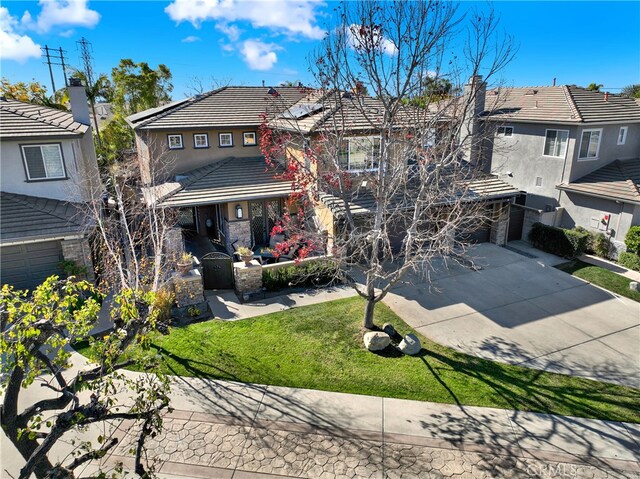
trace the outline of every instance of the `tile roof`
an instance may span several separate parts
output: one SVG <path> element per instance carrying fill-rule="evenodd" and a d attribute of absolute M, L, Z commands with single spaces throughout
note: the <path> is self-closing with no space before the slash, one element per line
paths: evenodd
<path fill-rule="evenodd" d="M 382 122 L 385 109 L 382 100 L 377 98 L 332 92 L 323 94 L 319 91 L 314 91 L 287 110 L 269 122 L 274 127 L 306 134 L 323 129 L 342 131 L 374 132 L 379 130 L 379 126 Z M 425 111 L 410 106 L 400 105 L 397 118 L 400 124 L 404 120 L 408 124 L 415 124 L 419 114 L 433 116 L 433 112 L 426 113 Z"/>
<path fill-rule="evenodd" d="M 483 174 L 473 179 L 466 183 L 465 201 L 487 201 L 512 197 L 519 195 L 521 191 L 492 175 Z M 350 201 L 350 208 L 352 215 L 357 216 L 370 214 L 374 212 L 376 207 L 376 202 L 374 197 L 368 189 L 361 189 L 355 191 Z M 344 205 L 342 199 L 328 193 L 321 193 L 320 199 L 332 212 L 338 218 L 344 215 L 345 211 Z M 393 202 L 393 208 L 397 208 L 400 202 L 406 203 L 406 209 L 411 209 L 414 205 L 414 197 L 409 194 L 406 199 L 400 198 Z M 449 202 L 444 199 L 439 204 L 445 205 Z"/>
<path fill-rule="evenodd" d="M 0 99 L 0 138 L 56 137 L 65 136 L 79 136 L 87 132 L 88 126 L 74 121 L 72 113 L 40 105 L 7 99 Z"/>
<path fill-rule="evenodd" d="M 136 129 L 174 129 L 197 128 L 237 127 L 260 125 L 261 121 L 260 115 L 274 108 L 278 109 L 288 107 L 304 97 L 306 93 L 297 87 L 276 87 L 277 96 L 269 94 L 270 89 L 266 87 L 244 87 L 228 86 L 207 93 L 132 115 L 127 118 L 128 122 Z"/>
<path fill-rule="evenodd" d="M 621 201 L 627 203 L 640 204 L 640 158 L 628 160 L 617 160 L 568 184 L 564 183 L 557 186 L 560 190 L 572 192 L 609 199 Z"/>
<path fill-rule="evenodd" d="M 78 204 L 53 199 L 22 195 L 4 192 L 0 192 L 0 243 L 4 244 L 22 240 L 44 239 L 61 236 L 81 234 L 87 230 L 87 224 L 82 218 Z"/>
<path fill-rule="evenodd" d="M 485 110 L 484 115 L 493 119 L 534 122 L 581 123 L 623 122 L 640 121 L 640 104 L 633 99 L 619 95 L 609 95 L 605 102 L 605 93 L 590 91 L 577 86 L 553 86 L 506 88 L 495 89 L 487 91 L 485 102 Z"/>
<path fill-rule="evenodd" d="M 268 168 L 263 157 L 245 158 L 239 158 L 231 157 L 191 171 L 184 175 L 188 177 L 180 182 L 182 186 L 179 191 L 170 193 L 161 200 L 163 206 L 178 207 L 184 207 L 274 197 L 285 197 L 291 194 L 291 181 L 274 177 L 285 170 L 281 167 L 274 169 Z"/>

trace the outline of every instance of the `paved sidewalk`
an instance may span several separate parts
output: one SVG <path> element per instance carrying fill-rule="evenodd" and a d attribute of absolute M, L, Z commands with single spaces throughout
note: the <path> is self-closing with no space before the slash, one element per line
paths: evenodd
<path fill-rule="evenodd" d="M 306 478 L 415 478 L 421 477 L 494 478 L 640 478 L 640 425 L 600 421 L 487 408 L 469 407 L 337 393 L 186 378 L 176 378 L 171 399 L 176 410 L 166 417 L 163 435 L 147 441 L 149 456 L 155 460 L 160 477 L 245 478 L 301 477 Z M 123 423 L 117 432 L 122 441 L 105 463 L 112 465 L 120 460 L 128 468 L 134 463 L 128 454 L 137 430 L 132 424 Z"/>

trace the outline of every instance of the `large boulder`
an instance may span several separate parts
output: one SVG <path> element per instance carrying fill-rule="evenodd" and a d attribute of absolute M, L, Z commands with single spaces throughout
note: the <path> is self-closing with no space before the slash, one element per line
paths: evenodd
<path fill-rule="evenodd" d="M 379 351 L 384 349 L 390 344 L 391 340 L 388 334 L 384 332 L 368 332 L 364 334 L 363 340 L 366 348 L 370 351 Z"/>
<path fill-rule="evenodd" d="M 407 334 L 404 338 L 398 345 L 398 349 L 402 352 L 407 355 L 414 355 L 418 354 L 421 350 L 421 344 L 419 339 L 413 334 Z"/>

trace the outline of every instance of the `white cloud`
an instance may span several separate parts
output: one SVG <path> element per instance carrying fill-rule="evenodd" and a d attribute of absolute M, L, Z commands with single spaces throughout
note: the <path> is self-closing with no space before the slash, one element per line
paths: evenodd
<path fill-rule="evenodd" d="M 244 60 L 252 70 L 258 70 L 262 71 L 269 70 L 274 66 L 277 61 L 277 55 L 274 50 L 278 49 L 277 45 L 264 43 L 258 40 L 251 39 L 243 42 L 241 52 Z"/>
<path fill-rule="evenodd" d="M 280 32 L 301 36 L 312 39 L 321 39 L 325 32 L 318 26 L 316 21 L 317 9 L 322 4 L 317 0 L 273 0 L 253 1 L 231 0 L 176 0 L 164 9 L 171 19 L 177 22 L 188 21 L 198 28 L 202 22 L 209 20 L 216 20 L 226 24 L 238 21 L 249 21 L 254 28 L 267 28 Z"/>
<path fill-rule="evenodd" d="M 41 54 L 40 45 L 36 44 L 29 36 L 18 34 L 15 30 L 19 23 L 17 19 L 11 16 L 7 8 L 0 6 L 0 57 L 4 60 L 14 60 L 20 63 L 24 63 L 30 58 L 39 58 Z"/>
<path fill-rule="evenodd" d="M 186 37 L 181 40 L 184 43 L 192 43 L 197 42 L 201 40 L 201 38 L 196 36 L 191 35 Z"/>
<path fill-rule="evenodd" d="M 368 27 L 356 24 L 351 24 L 346 30 L 347 40 L 350 46 L 356 50 L 359 50 L 367 48 L 375 48 L 388 55 L 392 56 L 396 54 L 397 48 L 395 44 L 384 36 L 378 27 Z"/>
<path fill-rule="evenodd" d="M 235 42 L 238 40 L 242 32 L 236 25 L 231 25 L 224 23 L 220 23 L 216 25 L 217 29 L 223 33 L 228 37 L 230 41 Z"/>
<path fill-rule="evenodd" d="M 42 9 L 35 22 L 35 26 L 38 31 L 42 33 L 48 32 L 55 27 L 66 27 L 73 26 L 86 27 L 90 28 L 96 26 L 100 19 L 99 12 L 87 8 L 87 0 L 40 0 L 39 3 Z M 32 16 L 29 15 L 29 21 Z"/>

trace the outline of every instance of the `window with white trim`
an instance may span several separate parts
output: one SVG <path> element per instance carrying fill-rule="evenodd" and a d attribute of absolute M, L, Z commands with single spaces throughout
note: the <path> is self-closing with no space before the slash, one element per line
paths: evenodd
<path fill-rule="evenodd" d="M 373 136 L 367 137 L 353 137 L 345 139 L 343 144 L 338 153 L 338 161 L 340 168 L 354 172 L 361 171 L 374 170 L 378 168 L 380 152 L 380 137 Z"/>
<path fill-rule="evenodd" d="M 546 135 L 543 155 L 546 156 L 563 158 L 566 154 L 569 131 L 567 130 L 546 130 Z"/>
<path fill-rule="evenodd" d="M 512 137 L 513 135 L 513 127 L 511 126 L 499 126 L 496 132 L 496 136 L 501 137 Z"/>
<path fill-rule="evenodd" d="M 222 147 L 232 147 L 233 145 L 233 137 L 232 133 L 219 133 L 219 146 Z"/>
<path fill-rule="evenodd" d="M 617 145 L 623 145 L 626 143 L 626 139 L 628 131 L 628 128 L 629 127 L 625 126 L 620 128 L 617 143 Z"/>
<path fill-rule="evenodd" d="M 169 149 L 182 149 L 183 147 L 183 139 L 181 134 L 172 134 L 168 135 L 168 141 Z"/>
<path fill-rule="evenodd" d="M 21 145 L 24 162 L 28 180 L 64 179 L 66 175 L 60 144 L 45 144 L 43 145 Z"/>
<path fill-rule="evenodd" d="M 592 130 L 583 130 L 581 138 L 579 153 L 578 159 L 594 159 L 598 157 L 602 129 L 596 129 Z"/>
<path fill-rule="evenodd" d="M 257 144 L 256 136 L 256 132 L 243 132 L 243 146 L 256 146 Z"/>
<path fill-rule="evenodd" d="M 194 134 L 194 148 L 207 148 L 209 147 L 208 142 L 208 134 L 204 133 L 205 134 Z"/>

